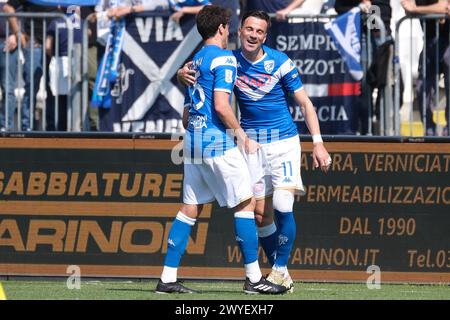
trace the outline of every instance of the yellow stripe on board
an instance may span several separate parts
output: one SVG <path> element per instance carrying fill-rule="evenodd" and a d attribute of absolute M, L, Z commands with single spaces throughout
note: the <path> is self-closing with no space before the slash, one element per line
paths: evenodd
<path fill-rule="evenodd" d="M 7 300 L 6 295 L 3 289 L 3 287 L 0 281 L 0 300 Z"/>

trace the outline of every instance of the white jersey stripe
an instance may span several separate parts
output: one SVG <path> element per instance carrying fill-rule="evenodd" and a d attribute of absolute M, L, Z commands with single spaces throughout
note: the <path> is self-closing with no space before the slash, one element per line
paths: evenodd
<path fill-rule="evenodd" d="M 219 91 L 229 93 L 231 94 L 231 91 L 226 89 L 220 88 L 215 88 L 214 91 Z"/>
<path fill-rule="evenodd" d="M 262 99 L 266 94 L 270 92 L 285 75 L 295 68 L 292 63 L 290 59 L 287 59 L 271 76 L 271 81 L 267 84 L 260 87 L 253 91 L 251 88 L 239 88 L 239 90 L 243 91 L 248 97 L 255 101 Z"/>
<path fill-rule="evenodd" d="M 210 68 L 210 70 L 214 70 L 216 67 L 221 66 L 228 65 L 226 66 L 231 66 L 235 68 L 237 68 L 237 62 L 235 57 L 233 56 L 219 56 L 221 57 L 214 58 L 211 63 Z"/>
<path fill-rule="evenodd" d="M 250 219 L 254 219 L 254 212 L 246 211 L 238 211 L 240 212 L 236 212 L 234 215 L 235 218 L 241 218 Z"/>
<path fill-rule="evenodd" d="M 290 72 L 295 68 L 295 66 L 290 58 L 283 63 L 279 69 L 280 75 L 280 79 Z"/>

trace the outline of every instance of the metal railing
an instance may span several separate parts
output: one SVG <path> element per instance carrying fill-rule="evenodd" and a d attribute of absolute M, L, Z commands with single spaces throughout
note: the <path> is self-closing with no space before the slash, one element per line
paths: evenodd
<path fill-rule="evenodd" d="M 42 60 L 42 77 L 46 86 L 48 78 L 47 61 L 47 57 L 45 47 L 45 41 L 47 37 L 48 19 L 55 19 L 62 20 L 67 28 L 68 43 L 67 52 L 69 64 L 68 73 L 68 83 L 69 93 L 67 96 L 67 129 L 72 130 L 72 117 L 73 97 L 74 93 L 72 77 L 74 73 L 72 61 L 73 59 L 73 25 L 71 20 L 65 15 L 61 13 L 26 13 L 19 12 L 15 13 L 0 13 L 0 18 L 4 18 L 6 22 L 6 40 L 11 34 L 8 18 L 17 17 L 19 28 L 17 36 L 18 40 L 18 55 L 21 55 L 24 49 L 30 49 L 30 54 L 24 58 L 29 58 L 30 75 L 30 79 L 23 79 L 24 68 L 18 57 L 17 70 L 17 75 L 14 81 L 18 99 L 16 105 L 11 108 L 8 96 L 9 68 L 10 54 L 7 50 L 5 65 L 6 88 L 3 88 L 5 93 L 3 102 L 5 122 L 2 126 L 8 131 L 14 130 L 14 125 L 8 121 L 11 118 L 10 111 L 17 109 L 17 131 L 46 130 L 46 102 L 48 98 L 48 93 L 44 94 L 41 123 L 37 123 L 37 129 L 35 124 L 36 95 L 39 89 L 35 87 L 35 83 L 40 83 L 39 79 L 35 79 L 34 68 L 37 63 L 35 60 L 34 49 L 39 48 L 42 50 L 42 55 L 38 58 Z M 24 127 L 23 120 L 23 98 L 29 96 L 28 115 L 30 120 L 28 127 Z M 30 26 L 29 42 L 27 42 L 26 48 L 23 48 L 20 40 L 25 33 L 23 25 L 28 18 Z M 42 43 L 38 43 L 36 40 L 35 28 L 36 20 L 41 20 L 42 26 Z M 59 56 L 59 48 L 58 29 L 56 29 L 55 38 L 56 49 L 54 54 L 57 59 Z M 58 118 L 58 97 L 56 94 L 55 99 L 55 123 L 57 126 Z M 24 92 L 28 85 L 24 85 L 24 81 L 29 82 L 29 92 Z"/>
<path fill-rule="evenodd" d="M 441 20 L 445 19 L 446 23 L 450 23 L 450 19 L 447 15 L 439 14 L 431 14 L 427 15 L 408 15 L 399 20 L 396 25 L 396 34 L 394 66 L 395 92 L 395 135 L 401 135 L 401 121 L 400 117 L 401 99 L 402 94 L 401 89 L 400 38 L 400 27 L 406 21 L 416 19 L 420 20 L 422 28 L 424 41 L 421 56 L 419 68 L 419 79 L 423 82 L 420 94 L 422 98 L 420 102 L 417 96 L 411 101 L 419 105 L 420 119 L 423 126 L 423 136 L 431 134 L 427 130 L 427 124 L 434 120 L 429 118 L 432 114 L 431 109 L 438 109 L 440 100 L 440 91 L 439 87 L 440 75 L 445 70 L 441 70 L 439 64 L 441 58 L 440 51 L 446 48 L 440 48 L 439 37 L 448 37 L 450 44 L 450 34 L 446 35 L 440 35 L 439 25 Z M 432 43 L 427 43 L 427 22 L 434 20 L 435 35 Z M 413 136 L 414 108 L 414 104 L 411 105 L 408 116 L 408 121 L 404 121 L 409 127 L 409 135 Z M 434 46 L 435 56 L 434 58 L 436 63 L 428 66 L 427 59 L 428 44 Z M 434 89 L 434 106 L 427 104 L 428 87 L 433 82 Z M 428 68 L 434 68 L 435 79 L 427 79 Z M 445 100 L 447 112 L 447 129 L 450 124 L 450 115 L 448 111 L 448 107 L 449 101 Z M 450 86 L 450 79 L 447 79 L 444 85 L 445 90 L 449 90 Z M 411 88 L 405 88 L 405 90 L 410 90 L 413 94 L 414 81 L 410 78 Z M 446 78 L 450 78 L 450 64 L 447 71 L 449 74 Z M 410 50 L 412 56 L 412 41 Z M 412 69 L 412 61 L 409 67 Z M 412 27 L 410 37 L 412 38 Z"/>

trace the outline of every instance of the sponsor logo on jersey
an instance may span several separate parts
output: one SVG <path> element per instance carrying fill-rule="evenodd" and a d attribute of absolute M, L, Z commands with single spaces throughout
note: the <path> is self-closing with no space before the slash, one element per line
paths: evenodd
<path fill-rule="evenodd" d="M 207 116 L 205 115 L 190 115 L 189 118 L 189 122 L 192 126 L 194 129 L 198 129 L 207 128 L 206 122 L 207 120 Z"/>
<path fill-rule="evenodd" d="M 235 59 L 234 59 L 230 57 L 228 58 L 227 58 L 224 64 L 224 65 L 228 65 L 235 66 L 236 64 Z"/>
<path fill-rule="evenodd" d="M 238 77 L 236 83 L 237 87 L 242 88 L 240 89 L 253 88 L 260 88 L 271 83 L 271 76 L 266 74 L 253 74 L 251 75 L 242 75 Z"/>

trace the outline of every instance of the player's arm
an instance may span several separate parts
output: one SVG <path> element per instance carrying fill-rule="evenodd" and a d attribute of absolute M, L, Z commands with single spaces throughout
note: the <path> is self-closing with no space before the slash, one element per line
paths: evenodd
<path fill-rule="evenodd" d="M 306 93 L 304 89 L 297 69 L 292 61 L 284 54 L 280 56 L 286 61 L 280 66 L 282 84 L 285 90 L 294 94 L 294 98 L 296 102 L 300 107 L 308 128 L 313 138 L 313 161 L 314 167 L 321 167 L 322 171 L 328 171 L 331 159 L 323 144 L 321 136 L 318 118 L 313 105 Z"/>
<path fill-rule="evenodd" d="M 306 124 L 313 138 L 313 152 L 312 154 L 314 167 L 321 167 L 322 171 L 328 171 L 329 167 L 331 163 L 331 159 L 323 143 L 321 136 L 319 123 L 318 118 L 313 105 L 311 101 L 303 88 L 294 92 L 294 96 L 295 100 L 300 107 L 303 115 L 305 119 Z"/>
<path fill-rule="evenodd" d="M 221 56 L 213 60 L 212 64 L 215 65 L 214 70 L 214 107 L 217 114 L 226 128 L 229 129 L 233 129 L 234 136 L 237 138 L 237 143 L 239 148 L 244 148 L 245 152 L 250 153 L 256 152 L 260 145 L 256 141 L 249 139 L 247 135 L 240 125 L 230 105 L 230 96 L 233 90 L 236 78 L 237 68 L 237 64 L 236 59 L 232 56 Z"/>
<path fill-rule="evenodd" d="M 229 103 L 230 93 L 224 91 L 214 90 L 214 104 L 215 110 L 224 125 L 228 129 L 233 129 L 235 135 L 237 139 L 238 146 L 240 147 L 244 146 L 245 152 L 250 153 L 254 153 L 259 149 L 259 144 L 255 141 L 250 139 L 245 132 L 241 127 Z"/>

